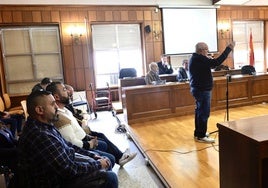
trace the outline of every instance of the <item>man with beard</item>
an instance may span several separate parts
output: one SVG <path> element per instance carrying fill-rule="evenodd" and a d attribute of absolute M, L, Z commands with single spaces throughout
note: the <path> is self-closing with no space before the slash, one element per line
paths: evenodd
<path fill-rule="evenodd" d="M 118 187 L 118 180 L 116 174 L 111 171 L 111 162 L 105 157 L 100 156 L 98 153 L 82 149 L 65 141 L 64 139 L 52 124 L 58 120 L 58 107 L 54 98 L 51 93 L 43 90 L 38 90 L 31 93 L 27 98 L 27 108 L 29 115 L 22 134 L 19 139 L 19 151 L 20 169 L 23 179 L 21 187 L 42 187 L 46 188 L 63 187 L 67 188 L 78 187 L 88 188 L 91 187 Z"/>
<path fill-rule="evenodd" d="M 66 140 L 76 145 L 85 149 L 91 149 L 89 150 L 96 149 L 100 154 L 100 149 L 103 156 L 108 154 L 112 155 L 115 162 L 121 166 L 121 167 L 131 160 L 135 157 L 137 153 L 129 153 L 128 148 L 124 153 L 119 150 L 104 134 L 96 132 L 91 131 L 90 134 L 92 135 L 88 135 L 80 125 L 77 120 L 73 115 L 71 111 L 65 107 L 70 104 L 70 90 L 68 91 L 63 83 L 59 82 L 53 82 L 47 86 L 47 91 L 50 91 L 53 95 L 59 108 L 60 120 L 57 122 L 55 124 L 59 131 Z M 97 143 L 92 145 L 91 141 L 97 138 Z M 67 119 L 66 121 L 63 119 Z M 113 162 L 112 160 L 112 164 L 114 164 Z M 106 156 L 109 157 L 111 156 Z"/>

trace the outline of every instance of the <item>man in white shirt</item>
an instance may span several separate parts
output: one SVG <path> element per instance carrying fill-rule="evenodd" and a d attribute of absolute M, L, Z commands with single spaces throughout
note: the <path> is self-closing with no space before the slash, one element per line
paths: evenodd
<path fill-rule="evenodd" d="M 87 149 L 96 149 L 100 150 L 105 153 L 113 155 L 114 159 L 115 159 L 115 163 L 119 164 L 121 167 L 125 164 L 130 161 L 135 157 L 137 153 L 131 153 L 127 150 L 126 152 L 122 152 L 111 142 L 108 139 L 104 134 L 91 131 L 91 135 L 86 134 L 84 130 L 73 115 L 71 111 L 64 107 L 70 103 L 69 93 L 64 84 L 60 82 L 53 82 L 47 86 L 47 91 L 50 91 L 54 97 L 59 108 L 59 121 L 55 123 L 59 131 L 66 140 L 80 147 Z M 107 157 L 111 158 L 109 155 Z"/>

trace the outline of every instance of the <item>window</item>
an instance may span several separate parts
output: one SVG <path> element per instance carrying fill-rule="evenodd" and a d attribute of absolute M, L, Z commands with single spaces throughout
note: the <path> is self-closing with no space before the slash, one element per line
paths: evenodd
<path fill-rule="evenodd" d="M 234 51 L 234 68 L 239 69 L 243 66 L 245 65 L 249 65 L 249 52 L 250 52 L 249 48 L 250 32 L 252 32 L 253 45 L 255 61 L 255 65 L 254 66 L 257 72 L 261 72 L 264 68 L 264 25 L 263 21 L 234 21 L 233 24 L 233 39 L 236 43 L 236 45 Z"/>
<path fill-rule="evenodd" d="M 111 85 L 118 85 L 118 81 L 119 73 L 120 69 L 125 68 L 135 68 L 138 76 L 142 76 L 142 51 L 141 47 L 140 24 L 103 24 L 101 25 L 92 25 L 93 46 L 94 56 L 95 75 L 96 81 L 96 87 L 99 88 L 106 86 L 106 81 Z"/>
<path fill-rule="evenodd" d="M 3 57 L 3 65 L 5 77 L 6 86 L 8 94 L 28 94 L 31 90 L 34 85 L 45 77 L 49 77 L 53 80 L 63 80 L 62 62 L 59 37 L 59 32 L 58 27 L 54 26 L 38 27 L 8 27 L 0 28 L 1 34 L 1 41 Z"/>

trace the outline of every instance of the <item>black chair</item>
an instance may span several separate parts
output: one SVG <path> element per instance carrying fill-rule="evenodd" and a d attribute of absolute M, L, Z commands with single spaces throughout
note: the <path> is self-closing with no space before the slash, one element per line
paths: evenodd
<path fill-rule="evenodd" d="M 242 67 L 241 70 L 241 74 L 255 75 L 256 73 L 255 67 L 254 67 L 250 65 L 246 65 Z"/>
<path fill-rule="evenodd" d="M 128 77 L 137 77 L 137 72 L 135 68 L 124 68 L 120 70 L 119 74 L 119 78 L 122 79 Z"/>

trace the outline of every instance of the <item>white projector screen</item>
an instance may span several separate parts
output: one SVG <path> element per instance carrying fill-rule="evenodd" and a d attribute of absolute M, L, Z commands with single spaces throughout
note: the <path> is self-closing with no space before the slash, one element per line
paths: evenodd
<path fill-rule="evenodd" d="M 162 8 L 163 25 L 164 45 L 165 54 L 175 55 L 176 54 L 187 54 L 195 52 L 195 47 L 196 43 L 201 42 L 207 43 L 209 48 L 209 52 L 218 52 L 217 31 L 217 27 L 216 8 Z"/>

